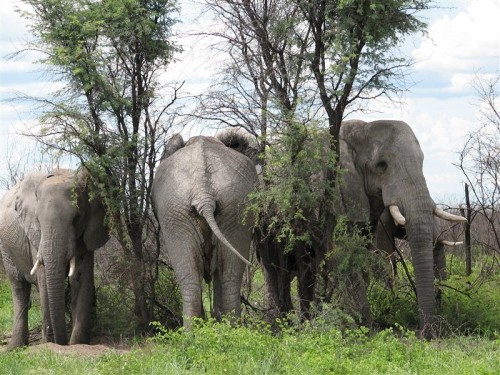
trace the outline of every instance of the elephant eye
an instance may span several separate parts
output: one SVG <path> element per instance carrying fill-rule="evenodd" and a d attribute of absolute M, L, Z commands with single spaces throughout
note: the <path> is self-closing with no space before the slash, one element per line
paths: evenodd
<path fill-rule="evenodd" d="M 377 163 L 376 168 L 382 172 L 385 172 L 388 167 L 388 165 L 385 161 L 381 161 Z"/>

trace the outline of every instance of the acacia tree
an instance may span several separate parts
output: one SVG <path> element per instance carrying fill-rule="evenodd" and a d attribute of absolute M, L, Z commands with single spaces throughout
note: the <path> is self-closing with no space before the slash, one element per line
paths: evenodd
<path fill-rule="evenodd" d="M 457 166 L 462 172 L 467 180 L 466 187 L 468 217 L 471 221 L 480 217 L 486 220 L 488 230 L 484 244 L 494 256 L 500 251 L 500 121 L 500 113 L 498 109 L 498 87 L 500 80 L 499 74 L 489 78 L 482 78 L 477 76 L 472 84 L 479 96 L 481 123 L 479 128 L 469 133 L 463 148 L 459 155 L 459 162 Z M 470 258 L 467 267 L 470 274 Z M 470 193 L 472 202 L 468 202 Z"/>
<path fill-rule="evenodd" d="M 307 312 L 310 302 L 319 296 L 314 290 L 317 276 L 328 279 L 332 264 L 320 270 L 319 266 L 333 246 L 331 241 L 336 218 L 331 209 L 337 178 L 334 159 L 338 146 L 338 133 L 346 111 L 361 109 L 367 100 L 382 97 L 394 99 L 405 90 L 404 74 L 412 62 L 394 54 L 396 46 L 409 34 L 424 30 L 426 25 L 415 17 L 414 12 L 428 8 L 429 1 L 304 0 L 208 0 L 207 4 L 224 26 L 211 34 L 222 38 L 217 48 L 228 57 L 222 81 L 204 98 L 200 110 L 200 117 L 229 125 L 242 126 L 260 138 L 265 155 L 264 186 L 257 196 L 257 210 L 260 214 L 261 240 L 259 244 L 266 274 L 269 304 L 276 306 L 280 313 L 291 310 L 290 288 L 291 270 L 297 268 L 303 312 Z M 328 123 L 327 135 L 323 134 L 330 151 L 322 154 L 317 147 L 307 147 L 318 123 Z M 313 176 L 320 173 L 326 176 L 321 184 Z M 320 297 L 329 299 L 325 293 L 326 287 Z"/>
<path fill-rule="evenodd" d="M 49 147 L 77 157 L 83 167 L 89 171 L 93 181 L 93 195 L 103 199 L 107 212 L 107 223 L 125 251 L 127 267 L 126 271 L 135 297 L 135 312 L 140 328 L 146 328 L 152 318 L 153 290 L 150 274 L 155 272 L 158 245 L 148 250 L 145 245 L 148 233 L 155 224 L 151 220 L 150 199 L 153 171 L 158 160 L 158 149 L 172 119 L 167 113 L 176 99 L 179 87 L 173 88 L 169 96 L 160 84 L 159 76 L 172 59 L 174 53 L 179 50 L 171 41 L 176 5 L 175 0 L 86 0 L 77 2 L 68 0 L 23 0 L 31 9 L 21 14 L 28 20 L 35 39 L 29 48 L 44 52 L 46 57 L 41 60 L 55 79 L 59 79 L 63 85 L 62 89 L 43 99 L 29 98 L 45 104 L 41 120 L 41 130 L 33 134 L 37 139 Z M 168 96 L 166 102 L 161 95 Z"/>

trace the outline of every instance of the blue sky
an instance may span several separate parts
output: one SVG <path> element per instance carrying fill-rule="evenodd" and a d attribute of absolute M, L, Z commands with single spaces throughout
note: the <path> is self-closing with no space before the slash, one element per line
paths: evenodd
<path fill-rule="evenodd" d="M 410 123 L 419 140 L 425 155 L 424 171 L 431 194 L 438 203 L 456 204 L 463 201 L 463 175 L 453 164 L 458 161 L 458 153 L 461 149 L 467 133 L 478 128 L 478 98 L 471 85 L 474 74 L 496 74 L 500 69 L 500 2 L 496 0 L 435 1 L 440 8 L 421 13 L 428 23 L 429 38 L 414 37 L 405 44 L 404 51 L 418 60 L 411 77 L 415 84 L 405 98 L 404 107 L 396 107 L 382 103 L 372 104 L 377 113 L 361 117 L 366 120 L 375 119 L 400 119 Z M 31 63 L 37 56 L 29 55 L 16 60 L 6 60 L 6 54 L 22 48 L 23 42 L 30 38 L 23 21 L 13 10 L 14 2 L 9 0 L 0 0 L 0 99 L 11 97 L 16 92 L 25 92 L 33 95 L 42 94 L 51 88 L 57 87 L 56 83 L 46 81 L 45 77 L 38 72 L 39 68 Z M 35 147 L 16 134 L 27 124 L 33 124 L 37 113 L 24 105 L 0 101 L 0 178 L 7 174 L 6 160 L 20 158 Z M 184 88 L 192 94 L 200 93 L 209 83 L 208 73 L 214 64 L 213 57 L 206 52 L 206 40 L 189 37 L 179 37 L 179 43 L 184 45 L 185 53 L 178 57 L 179 62 L 171 66 L 169 75 L 175 79 L 186 82 Z M 191 27 L 187 19 L 198 16 L 199 7 L 193 6 L 193 0 L 182 0 L 183 9 L 180 13 L 185 20 L 179 27 L 179 31 Z M 208 21 L 201 18 L 197 27 L 204 27 Z"/>

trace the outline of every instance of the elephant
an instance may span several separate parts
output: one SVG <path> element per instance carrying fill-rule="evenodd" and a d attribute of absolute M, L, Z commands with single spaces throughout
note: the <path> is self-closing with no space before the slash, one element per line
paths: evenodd
<path fill-rule="evenodd" d="M 218 320 L 226 313 L 238 318 L 241 312 L 240 299 L 240 290 L 245 266 L 250 264 L 248 260 L 252 237 L 252 218 L 242 221 L 244 206 L 257 180 L 256 166 L 247 155 L 251 148 L 246 138 L 236 130 L 230 128 L 216 137 L 204 136 L 191 137 L 185 144 L 180 134 L 172 137 L 166 145 L 163 159 L 156 170 L 152 190 L 153 207 L 160 226 L 162 245 L 162 254 L 166 254 L 180 286 L 183 305 L 183 323 L 185 327 L 191 327 L 193 317 L 203 317 L 204 313 L 202 302 L 202 281 L 214 281 L 214 305 L 212 313 Z"/>
<path fill-rule="evenodd" d="M 378 221 L 374 237 L 374 246 L 375 250 L 384 251 L 388 256 L 393 267 L 393 273 L 396 277 L 395 259 L 397 259 L 395 239 L 407 239 L 405 227 L 399 226 L 393 219 L 387 207 L 383 212 Z M 443 220 L 435 216 L 433 230 L 433 253 L 434 277 L 439 280 L 447 280 L 446 266 L 446 262 L 444 250 L 444 246 L 454 246 L 461 245 L 463 242 L 451 240 L 447 240 L 445 235 L 448 231 Z"/>
<path fill-rule="evenodd" d="M 82 171 L 74 172 L 70 170 L 58 169 L 50 173 L 32 172 L 5 194 L 0 202 L 0 248 L 6 272 L 11 285 L 14 307 L 14 318 L 12 338 L 8 345 L 8 349 L 27 345 L 29 337 L 28 326 L 28 310 L 30 306 L 31 284 L 36 285 L 39 291 L 42 311 L 42 340 L 68 345 L 68 338 L 65 315 L 65 280 L 69 275 L 71 294 L 72 329 L 69 344 L 90 343 L 91 315 L 94 299 L 94 251 L 105 244 L 110 236 L 104 222 L 105 212 L 102 202 L 98 198 L 91 199 L 88 190 L 89 182 L 88 175 Z"/>
<path fill-rule="evenodd" d="M 433 327 L 436 317 L 436 302 L 434 288 L 433 253 L 434 216 L 450 221 L 465 222 L 466 218 L 445 212 L 436 205 L 430 195 L 423 172 L 423 164 L 424 156 L 417 139 L 410 126 L 406 122 L 391 120 L 381 120 L 370 122 L 358 120 L 347 120 L 342 123 L 339 137 L 340 149 L 339 164 L 344 169 L 343 178 L 344 182 L 341 188 L 341 209 L 352 222 L 370 222 L 373 233 L 385 208 L 397 224 L 405 228 L 411 250 L 415 277 L 421 334 L 428 339 L 435 335 Z"/>

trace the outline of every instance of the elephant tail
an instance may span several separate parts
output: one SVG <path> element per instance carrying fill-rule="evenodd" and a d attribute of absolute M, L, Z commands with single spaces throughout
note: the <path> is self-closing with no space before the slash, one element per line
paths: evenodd
<path fill-rule="evenodd" d="M 212 231 L 219 240 L 230 250 L 236 255 L 246 264 L 251 267 L 251 263 L 244 257 L 239 253 L 227 239 L 221 231 L 215 219 L 213 211 L 207 208 L 199 210 L 200 215 L 204 217 L 207 223 Z"/>

